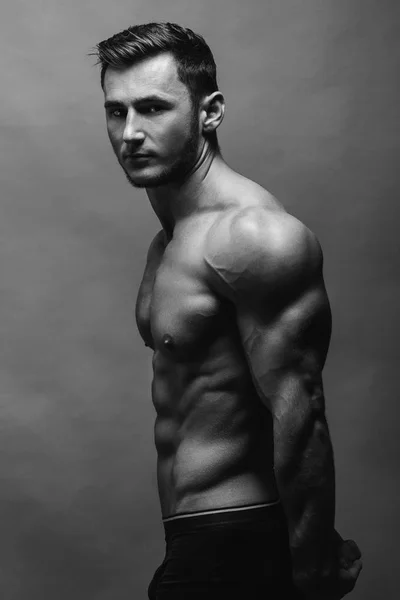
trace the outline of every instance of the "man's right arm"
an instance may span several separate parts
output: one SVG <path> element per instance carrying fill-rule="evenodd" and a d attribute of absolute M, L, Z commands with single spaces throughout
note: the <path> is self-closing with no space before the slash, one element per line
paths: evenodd
<path fill-rule="evenodd" d="M 281 297 L 279 314 L 271 319 L 241 302 L 237 308 L 237 323 L 252 378 L 260 399 L 271 413 L 273 422 L 274 458 L 274 472 L 279 495 L 287 518 L 294 579 L 297 586 L 309 597 L 320 587 L 335 577 L 337 566 L 335 526 L 335 475 L 333 450 L 325 410 L 325 402 L 319 352 L 306 347 L 307 328 L 316 328 L 317 312 L 325 312 L 322 290 L 309 291 L 302 293 L 295 303 L 285 306 Z"/>
<path fill-rule="evenodd" d="M 333 453 L 325 412 L 325 404 L 321 374 L 330 338 L 330 309 L 322 278 L 322 254 L 314 237 L 302 224 L 288 215 L 278 217 L 278 222 L 263 220 L 263 212 L 238 219 L 225 238 L 215 238 L 209 250 L 207 261 L 215 274 L 222 282 L 228 296 L 236 304 L 237 322 L 245 353 L 257 392 L 273 417 L 274 452 L 274 466 L 276 481 L 288 523 L 295 584 L 310 598 L 337 600 L 354 587 L 359 569 L 345 578 L 338 568 L 342 541 L 334 529 L 335 507 L 335 479 Z"/>

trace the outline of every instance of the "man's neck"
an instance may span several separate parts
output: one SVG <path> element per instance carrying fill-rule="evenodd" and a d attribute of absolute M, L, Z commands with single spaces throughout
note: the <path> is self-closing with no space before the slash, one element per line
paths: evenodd
<path fill-rule="evenodd" d="M 189 216 L 206 210 L 212 207 L 215 202 L 213 193 L 217 179 L 216 174 L 228 168 L 219 151 L 215 150 L 206 142 L 192 168 L 182 180 L 158 187 L 146 189 L 150 202 L 165 231 L 168 241 L 172 238 L 173 231 L 177 223 Z"/>

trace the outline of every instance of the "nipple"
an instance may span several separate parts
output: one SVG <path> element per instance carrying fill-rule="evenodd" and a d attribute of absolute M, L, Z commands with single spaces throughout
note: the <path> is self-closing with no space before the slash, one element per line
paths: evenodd
<path fill-rule="evenodd" d="M 168 350 L 172 350 L 174 347 L 174 342 L 172 336 L 168 334 L 165 334 L 162 339 L 164 345 Z"/>

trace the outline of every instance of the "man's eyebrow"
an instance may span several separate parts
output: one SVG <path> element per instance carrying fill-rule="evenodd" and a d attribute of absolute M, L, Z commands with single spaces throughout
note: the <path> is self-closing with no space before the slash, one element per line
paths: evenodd
<path fill-rule="evenodd" d="M 119 101 L 115 100 L 109 100 L 104 103 L 104 108 L 106 108 L 118 106 L 123 106 L 123 103 Z"/>
<path fill-rule="evenodd" d="M 154 94 L 152 95 L 147 96 L 135 99 L 135 104 L 153 102 L 164 102 L 168 103 L 172 101 L 171 98 Z"/>
<path fill-rule="evenodd" d="M 157 95 L 151 95 L 147 96 L 141 97 L 135 99 L 133 103 L 135 105 L 149 103 L 153 102 L 156 103 L 158 102 L 170 104 L 173 102 L 171 98 L 166 97 Z M 126 106 L 123 102 L 116 100 L 107 100 L 104 104 L 104 108 L 119 106 Z"/>

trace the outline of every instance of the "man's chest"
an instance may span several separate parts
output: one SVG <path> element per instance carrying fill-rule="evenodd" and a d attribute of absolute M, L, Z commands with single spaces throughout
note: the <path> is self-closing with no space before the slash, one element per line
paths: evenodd
<path fill-rule="evenodd" d="M 204 242 L 205 232 L 189 232 L 185 235 L 179 235 L 166 247 L 159 247 L 149 259 L 138 294 L 136 308 L 136 317 L 138 328 L 146 345 L 163 352 L 172 353 L 177 359 L 190 360 L 199 354 L 213 342 L 226 318 L 226 303 L 210 288 L 207 276 L 207 267 L 204 261 Z"/>

